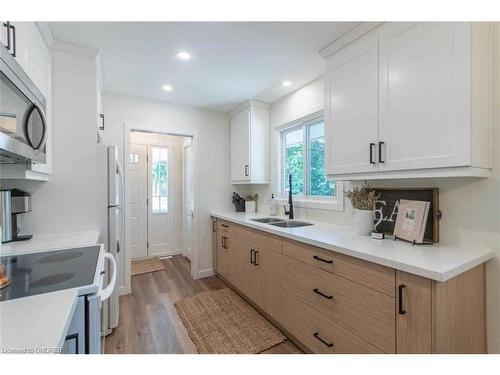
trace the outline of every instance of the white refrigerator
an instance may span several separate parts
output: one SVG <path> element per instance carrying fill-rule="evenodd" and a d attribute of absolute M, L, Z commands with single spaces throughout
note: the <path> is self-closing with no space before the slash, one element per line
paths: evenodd
<path fill-rule="evenodd" d="M 106 251 L 112 254 L 116 260 L 117 266 L 117 280 L 115 288 L 110 298 L 103 303 L 102 316 L 102 333 L 105 335 L 109 334 L 118 324 L 119 318 L 119 288 L 124 286 L 124 263 L 123 230 L 123 208 L 124 196 L 123 173 L 118 157 L 118 151 L 117 146 L 102 145 L 101 160 L 105 172 L 104 177 L 105 194 L 106 222 L 103 241 L 106 247 Z M 105 270 L 109 278 L 110 270 Z"/>

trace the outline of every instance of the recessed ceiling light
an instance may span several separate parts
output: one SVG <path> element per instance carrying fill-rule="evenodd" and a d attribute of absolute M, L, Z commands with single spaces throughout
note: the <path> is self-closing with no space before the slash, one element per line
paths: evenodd
<path fill-rule="evenodd" d="M 178 52 L 176 56 L 177 56 L 178 59 L 183 60 L 188 60 L 192 57 L 191 56 L 188 52 L 183 51 L 179 51 L 181 52 Z"/>
<path fill-rule="evenodd" d="M 173 89 L 173 87 L 169 85 L 163 85 L 162 88 L 163 90 L 168 91 L 172 91 Z"/>
<path fill-rule="evenodd" d="M 288 80 L 286 80 L 282 82 L 282 84 L 284 87 L 288 87 L 292 85 L 292 82 Z"/>

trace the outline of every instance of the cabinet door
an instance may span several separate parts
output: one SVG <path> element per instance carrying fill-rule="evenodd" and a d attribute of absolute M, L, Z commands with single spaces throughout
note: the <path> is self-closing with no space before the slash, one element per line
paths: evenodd
<path fill-rule="evenodd" d="M 231 181 L 250 181 L 250 175 L 250 114 L 249 109 L 245 109 L 232 117 L 231 124 Z"/>
<path fill-rule="evenodd" d="M 462 166 L 470 165 L 470 63 L 470 24 L 464 23 L 436 22 L 424 22 L 422 23 L 388 23 L 379 29 L 380 99 L 380 111 L 379 140 L 383 142 L 380 169 L 394 170 Z"/>
<path fill-rule="evenodd" d="M 430 354 L 432 341 L 432 321 L 431 317 L 432 311 L 432 300 L 431 302 L 432 280 L 400 271 L 396 271 L 396 278 L 397 295 L 396 304 L 396 315 L 397 353 L 414 354 Z"/>
<path fill-rule="evenodd" d="M 217 248 L 217 272 L 225 279 L 233 285 L 238 288 L 241 276 L 240 273 L 239 261 L 238 242 L 235 236 L 225 231 L 218 231 L 217 234 L 218 241 Z"/>
<path fill-rule="evenodd" d="M 330 175 L 361 172 L 371 172 L 377 170 L 375 144 L 378 139 L 378 44 L 376 35 L 368 35 L 345 47 L 329 59 L 325 76 L 325 114 L 326 118 L 325 141 L 326 173 Z"/>
<path fill-rule="evenodd" d="M 14 52 L 14 43 L 15 45 L 15 58 L 22 68 L 27 72 L 27 68 L 29 55 L 29 45 L 30 30 L 34 26 L 33 22 L 26 22 L 10 21 L 11 28 L 10 33 L 11 52 Z M 0 21 L 0 29 L 1 39 L 2 44 L 7 45 L 7 30 L 4 25 L 7 21 Z"/>
<path fill-rule="evenodd" d="M 258 248 L 254 257 L 255 261 L 253 265 L 254 270 L 252 276 L 253 282 L 252 286 L 254 299 L 255 303 L 264 311 L 272 317 L 276 317 L 276 290 L 279 281 L 275 279 L 274 275 L 278 268 L 279 254 L 271 250 L 267 250 L 263 248 Z"/>
<path fill-rule="evenodd" d="M 257 304 L 254 285 L 255 273 L 255 267 L 253 263 L 254 256 L 255 252 L 259 251 L 259 248 L 257 244 L 244 238 L 240 238 L 239 254 L 240 252 L 239 260 L 240 270 L 242 275 L 238 289 L 249 298 Z"/>

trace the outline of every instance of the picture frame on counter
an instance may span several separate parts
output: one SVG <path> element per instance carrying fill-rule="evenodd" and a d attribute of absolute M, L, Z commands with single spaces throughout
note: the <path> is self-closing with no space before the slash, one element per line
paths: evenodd
<path fill-rule="evenodd" d="M 425 230 L 423 240 L 424 243 L 439 243 L 439 222 L 442 216 L 439 206 L 439 188 L 373 188 L 379 197 L 375 205 L 374 212 L 374 223 L 375 231 L 386 234 L 384 237 L 393 236 L 399 207 L 399 203 L 401 199 L 406 200 L 411 200 L 426 201 L 430 202 L 430 206 Z"/>

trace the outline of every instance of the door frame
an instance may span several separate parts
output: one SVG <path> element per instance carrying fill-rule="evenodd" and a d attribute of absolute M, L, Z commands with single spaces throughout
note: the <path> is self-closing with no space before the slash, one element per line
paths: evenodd
<path fill-rule="evenodd" d="M 193 167 L 193 198 L 195 202 L 194 208 L 193 229 L 193 241 L 191 267 L 191 275 L 193 279 L 197 279 L 205 275 L 200 275 L 199 266 L 199 202 L 198 196 L 199 190 L 199 166 L 197 162 L 198 158 L 199 150 L 198 140 L 199 136 L 199 131 L 195 129 L 191 132 L 185 133 L 176 130 L 174 125 L 169 130 L 162 122 L 152 127 L 148 127 L 140 124 L 132 125 L 127 123 L 123 123 L 123 127 L 122 162 L 130 154 L 130 135 L 131 131 L 138 131 L 177 136 L 192 137 Z M 125 287 L 122 294 L 131 293 L 131 262 L 130 251 L 128 248 L 128 234 L 126 229 L 124 233 L 125 253 Z M 127 187 L 128 179 L 128 163 L 122 163 L 125 165 L 124 178 L 124 196 L 126 200 L 128 191 Z M 128 210 L 125 203 L 124 208 L 124 219 L 128 214 Z"/>
<path fill-rule="evenodd" d="M 183 232 L 183 254 L 185 257 L 187 238 L 186 232 L 187 212 L 187 185 L 188 187 L 187 180 L 187 161 L 186 152 L 190 147 L 191 151 L 191 159 L 193 171 L 193 178 L 194 176 L 194 164 L 192 143 L 183 146 L 183 211 L 183 225 L 184 223 Z M 191 235 L 193 236 L 194 231 L 193 230 L 193 226 L 194 216 L 191 219 Z M 193 201 L 194 199 L 194 181 L 191 181 L 193 193 Z M 192 240 L 191 249 L 191 259 L 193 256 L 193 242 Z"/>

